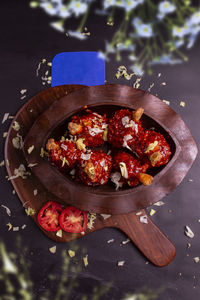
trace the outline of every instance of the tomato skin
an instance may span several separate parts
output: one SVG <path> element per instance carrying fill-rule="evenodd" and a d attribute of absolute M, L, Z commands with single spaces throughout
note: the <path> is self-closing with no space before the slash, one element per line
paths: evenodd
<path fill-rule="evenodd" d="M 51 232 L 55 232 L 59 230 L 60 228 L 59 222 L 59 218 L 60 214 L 63 209 L 63 208 L 59 203 L 52 201 L 48 201 L 40 210 L 37 216 L 37 219 L 41 227 L 47 231 Z"/>
<path fill-rule="evenodd" d="M 59 222 L 60 226 L 64 231 L 72 233 L 79 233 L 86 230 L 87 224 L 87 213 L 72 206 L 69 206 L 62 211 L 59 218 Z"/>

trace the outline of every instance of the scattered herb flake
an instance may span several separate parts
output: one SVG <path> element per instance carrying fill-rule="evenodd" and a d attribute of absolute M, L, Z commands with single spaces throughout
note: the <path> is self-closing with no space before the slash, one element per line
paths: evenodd
<path fill-rule="evenodd" d="M 154 150 L 154 148 L 158 145 L 158 141 L 154 141 L 154 142 L 149 144 L 145 152 L 145 153 L 149 153 L 147 152 Z"/>
<path fill-rule="evenodd" d="M 60 237 L 61 239 L 62 237 L 62 233 L 63 235 L 62 229 L 61 229 L 56 232 L 56 236 Z"/>
<path fill-rule="evenodd" d="M 170 105 L 170 101 L 164 100 L 163 101 L 166 105 Z"/>
<path fill-rule="evenodd" d="M 180 104 L 181 107 L 185 107 L 185 102 L 183 101 L 181 101 Z"/>
<path fill-rule="evenodd" d="M 25 209 L 25 211 L 28 216 L 32 216 L 35 215 L 36 212 L 35 209 L 34 209 L 30 207 L 29 207 Z"/>
<path fill-rule="evenodd" d="M 12 180 L 16 178 L 21 177 L 22 179 L 26 179 L 27 177 L 27 175 L 31 175 L 31 173 L 25 170 L 27 169 L 25 167 L 22 163 L 19 167 L 19 168 L 14 169 L 14 175 L 8 178 L 8 180 Z"/>
<path fill-rule="evenodd" d="M 150 84 L 150 85 L 148 89 L 149 93 L 154 86 L 154 83 Z"/>
<path fill-rule="evenodd" d="M 33 145 L 29 147 L 27 151 L 29 155 L 30 153 L 31 155 L 32 150 L 33 152 L 34 146 L 35 145 Z"/>
<path fill-rule="evenodd" d="M 88 217 L 87 228 L 91 230 L 93 227 L 94 229 L 94 224 L 96 217 L 96 213 L 88 213 Z"/>
<path fill-rule="evenodd" d="M 15 231 L 19 231 L 19 226 L 16 226 L 12 228 L 13 230 L 13 231 L 17 232 Z"/>
<path fill-rule="evenodd" d="M 153 205 L 157 206 L 161 206 L 165 204 L 163 201 L 159 201 L 153 204 Z"/>
<path fill-rule="evenodd" d="M 43 157 L 46 155 L 48 155 L 48 152 L 45 151 L 43 147 L 42 149 L 41 147 L 40 156 Z"/>
<path fill-rule="evenodd" d="M 56 252 L 56 246 L 52 246 L 54 247 L 49 248 L 49 251 L 53 254 L 57 253 Z"/>
<path fill-rule="evenodd" d="M 8 230 L 9 232 L 12 228 L 13 226 L 10 222 L 5 225 L 8 226 Z"/>
<path fill-rule="evenodd" d="M 130 239 L 129 238 L 125 240 L 120 243 L 124 245 L 130 242 Z"/>
<path fill-rule="evenodd" d="M 5 164 L 4 160 L 0 162 L 0 167 L 4 166 Z"/>
<path fill-rule="evenodd" d="M 107 241 L 108 244 L 114 242 L 114 239 L 113 238 Z"/>
<path fill-rule="evenodd" d="M 3 119 L 2 120 L 2 124 L 8 119 L 9 115 L 9 113 L 5 113 Z"/>
<path fill-rule="evenodd" d="M 142 212 L 140 211 L 136 213 L 137 216 L 142 214 Z"/>
<path fill-rule="evenodd" d="M 138 77 L 140 78 L 137 78 L 133 85 L 134 88 L 138 89 L 140 86 L 140 82 L 142 78 L 143 77 Z"/>
<path fill-rule="evenodd" d="M 199 263 L 200 259 L 199 257 L 195 257 L 193 258 L 195 263 Z"/>
<path fill-rule="evenodd" d="M 11 211 L 7 206 L 3 205 L 0 206 L 4 208 L 5 208 L 6 212 L 8 216 L 11 216 Z"/>
<path fill-rule="evenodd" d="M 109 214 L 100 214 L 104 219 L 105 220 L 111 217 L 111 215 Z"/>
<path fill-rule="evenodd" d="M 88 255 L 86 255 L 83 257 L 83 261 L 86 268 L 88 265 Z"/>
<path fill-rule="evenodd" d="M 119 266 L 124 266 L 125 262 L 126 261 L 118 261 L 117 264 Z"/>
<path fill-rule="evenodd" d="M 14 121 L 12 127 L 15 131 L 19 131 L 20 130 L 20 126 L 18 122 L 16 121 Z"/>
<path fill-rule="evenodd" d="M 187 226 L 185 226 L 185 231 L 184 231 L 187 237 L 188 236 L 189 238 L 193 238 L 194 236 L 194 234 L 191 229 Z"/>
<path fill-rule="evenodd" d="M 29 166 L 28 167 L 32 168 L 33 167 L 37 165 L 39 163 L 31 163 L 27 165 Z"/>
<path fill-rule="evenodd" d="M 27 89 L 22 89 L 20 92 L 22 95 L 26 93 L 27 91 Z"/>
<path fill-rule="evenodd" d="M 22 136 L 17 133 L 17 136 L 16 137 L 12 139 L 12 143 L 14 147 L 14 148 L 18 149 L 22 149 L 23 147 L 23 141 Z"/>
<path fill-rule="evenodd" d="M 141 223 L 148 224 L 148 220 L 146 215 L 142 215 L 144 216 L 140 216 L 140 221 Z"/>
<path fill-rule="evenodd" d="M 36 76 L 40 75 L 39 74 L 39 71 L 42 63 L 43 65 L 46 61 L 46 59 L 42 59 L 41 63 L 40 61 L 36 70 Z"/>
<path fill-rule="evenodd" d="M 68 252 L 68 254 L 70 257 L 71 258 L 75 257 L 75 251 L 69 249 Z"/>
<path fill-rule="evenodd" d="M 150 211 L 150 216 L 153 216 L 156 212 L 156 210 L 152 209 Z"/>

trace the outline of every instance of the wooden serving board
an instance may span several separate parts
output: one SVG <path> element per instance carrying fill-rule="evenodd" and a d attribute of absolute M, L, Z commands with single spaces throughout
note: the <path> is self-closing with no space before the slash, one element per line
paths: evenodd
<path fill-rule="evenodd" d="M 105 219 L 97 213 L 93 228 L 86 230 L 85 235 L 105 227 L 114 227 L 123 231 L 134 243 L 147 258 L 149 261 L 158 266 L 164 266 L 170 263 L 173 259 L 175 255 L 175 247 L 155 224 L 151 220 L 143 209 L 138 212 L 133 212 L 128 214 L 112 215 L 109 218 Z M 29 100 L 19 111 L 16 115 L 9 129 L 5 145 L 5 161 L 7 161 L 6 166 L 9 177 L 13 175 L 15 168 L 18 168 L 20 164 L 24 164 L 28 172 L 31 172 L 31 169 L 27 167 L 22 149 L 17 149 L 13 147 L 12 141 L 18 134 L 22 136 L 23 140 L 31 127 L 40 114 L 46 110 L 53 102 L 58 100 L 67 94 L 82 88 L 84 86 L 76 85 L 64 85 L 46 89 Z M 48 191 L 45 188 L 35 176 L 32 174 L 25 179 L 20 177 L 11 180 L 15 190 L 25 209 L 26 208 L 30 207 L 36 211 L 36 214 L 32 217 L 35 222 L 48 237 L 57 242 L 67 242 L 83 236 L 83 234 L 74 234 L 63 232 L 62 238 L 55 235 L 56 233 L 44 231 L 37 222 L 37 213 L 45 202 L 52 200 L 64 204 L 60 199 L 53 195 Z M 16 120 L 20 125 L 19 131 L 14 130 L 12 127 Z M 147 218 L 147 224 L 140 222 L 140 218 L 144 214 Z M 38 193 L 34 197 L 34 190 L 37 189 Z"/>

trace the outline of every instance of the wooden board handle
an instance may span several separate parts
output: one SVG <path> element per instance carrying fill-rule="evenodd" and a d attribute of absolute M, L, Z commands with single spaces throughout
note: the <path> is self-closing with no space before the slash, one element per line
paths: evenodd
<path fill-rule="evenodd" d="M 175 256 L 176 251 L 175 247 L 172 243 L 165 235 L 153 222 L 147 214 L 145 210 L 140 210 L 141 214 L 136 216 L 136 213 L 125 214 L 121 215 L 113 215 L 105 221 L 104 225 L 108 227 L 114 227 L 118 228 L 124 232 L 144 255 L 147 259 L 157 266 L 166 266 L 172 261 Z M 148 223 L 140 223 L 140 217 L 144 215 Z"/>

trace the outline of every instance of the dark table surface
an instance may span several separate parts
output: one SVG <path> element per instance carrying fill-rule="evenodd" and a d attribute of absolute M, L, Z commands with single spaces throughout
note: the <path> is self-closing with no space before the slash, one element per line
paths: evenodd
<path fill-rule="evenodd" d="M 163 268 L 155 267 L 145 259 L 132 243 L 121 245 L 122 241 L 126 240 L 126 236 L 118 230 L 112 229 L 104 229 L 72 242 L 64 244 L 57 244 L 57 250 L 55 254 L 50 253 L 49 248 L 56 244 L 46 237 L 26 214 L 17 196 L 12 193 L 13 187 L 5 178 L 6 174 L 5 168 L 1 167 L 1 195 L 0 204 L 8 206 L 12 213 L 9 218 L 4 208 L 0 206 L 0 243 L 1 247 L 0 266 L 0 299 L 131 299 L 137 300 L 150 299 L 200 299 L 200 278 L 199 263 L 195 263 L 193 258 L 200 256 L 200 207 L 199 194 L 200 190 L 199 171 L 199 156 L 183 181 L 171 194 L 163 199 L 165 204 L 160 207 L 152 207 L 157 210 L 152 219 L 176 246 L 176 257 L 171 264 Z M 36 69 L 40 61 L 44 58 L 51 61 L 56 54 L 63 51 L 85 51 L 92 50 L 97 51 L 104 47 L 104 42 L 113 34 L 114 28 L 106 25 L 106 19 L 91 13 L 87 25 L 91 33 L 90 39 L 82 41 L 72 38 L 67 38 L 65 34 L 54 30 L 48 25 L 52 18 L 39 9 L 31 9 L 28 1 L 10 1 L 1 2 L 0 17 L 0 72 L 1 94 L 1 120 L 6 112 L 15 115 L 19 108 L 31 97 L 45 88 L 40 77 L 36 77 Z M 177 65 L 157 66 L 153 68 L 153 75 L 144 75 L 141 84 L 141 88 L 146 90 L 153 81 L 155 84 L 151 92 L 158 95 L 160 99 L 170 100 L 170 106 L 183 118 L 198 144 L 200 138 L 199 119 L 200 103 L 199 99 L 200 91 L 200 58 L 200 44 L 198 39 L 193 48 L 185 52 L 189 58 L 188 62 Z M 115 78 L 115 74 L 119 64 L 128 66 L 127 55 L 123 54 L 121 62 L 117 62 L 113 56 L 106 64 L 106 79 L 108 83 L 117 83 L 130 85 L 134 82 Z M 3 263 L 3 248 L 18 271 L 14 274 L 5 274 L 2 267 Z M 9 126 L 10 119 L 1 126 L 1 160 L 3 160 L 4 140 L 2 136 Z M 10 222 L 15 226 L 27 225 L 25 229 L 17 232 L 9 231 L 6 224 Z M 184 228 L 187 224 L 195 234 L 193 239 L 188 238 L 184 233 Z M 76 250 L 76 256 L 75 260 L 70 260 L 67 254 L 68 249 Z M 89 266 L 84 267 L 82 259 L 88 253 Z M 67 26 L 74 27 L 77 19 L 68 20 Z M 27 89 L 25 99 L 20 99 L 22 89 Z M 25 284 L 21 287 L 17 278 L 25 279 Z M 126 261 L 123 267 L 117 266 L 117 261 Z M 158 82 L 157 73 L 162 73 L 162 80 Z M 180 101 L 185 101 L 185 107 L 180 107 Z M 167 83 L 166 86 L 160 85 L 162 81 Z M 111 243 L 106 242 L 111 239 L 115 240 Z M 187 243 L 192 244 L 189 249 Z"/>

